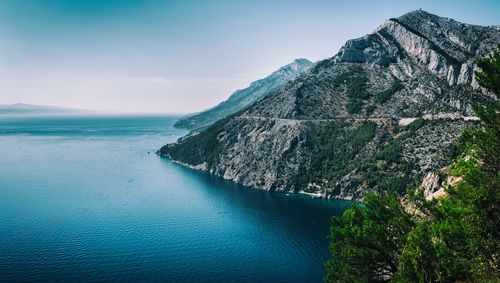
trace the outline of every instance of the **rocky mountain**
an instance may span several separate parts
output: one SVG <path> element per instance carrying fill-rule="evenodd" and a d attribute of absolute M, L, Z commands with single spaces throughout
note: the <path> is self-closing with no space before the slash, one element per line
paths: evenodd
<path fill-rule="evenodd" d="M 216 123 L 199 134 L 180 139 L 177 143 L 166 145 L 159 150 L 159 154 L 190 166 L 254 188 L 269 190 L 313 193 L 321 197 L 351 199 L 362 198 L 365 193 L 376 190 L 400 191 L 414 184 L 429 172 L 447 165 L 456 153 L 455 143 L 464 128 L 471 127 L 476 123 L 472 106 L 497 100 L 495 96 L 478 87 L 473 76 L 476 60 L 494 50 L 500 41 L 500 28 L 466 24 L 418 10 L 387 21 L 370 34 L 347 42 L 335 56 L 317 63 L 311 70 L 251 106 Z"/>
<path fill-rule="evenodd" d="M 202 112 L 191 115 L 179 120 L 175 125 L 177 127 L 192 130 L 200 129 L 210 125 L 219 120 L 237 112 L 260 100 L 274 91 L 308 71 L 314 64 L 306 59 L 301 58 L 295 60 L 291 63 L 280 68 L 269 76 L 251 83 L 249 87 L 236 91 L 226 100 L 214 107 Z"/>

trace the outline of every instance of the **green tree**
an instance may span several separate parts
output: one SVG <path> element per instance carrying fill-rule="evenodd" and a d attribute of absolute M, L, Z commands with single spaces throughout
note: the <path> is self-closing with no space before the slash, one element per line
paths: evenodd
<path fill-rule="evenodd" d="M 500 92 L 500 43 L 497 50 L 488 56 L 484 58 L 478 59 L 477 66 L 481 68 L 482 71 L 476 72 L 476 79 L 481 86 L 493 92 L 498 96 Z"/>
<path fill-rule="evenodd" d="M 498 103 L 474 108 L 482 122 L 481 127 L 464 132 L 461 146 L 463 157 L 458 158 L 452 166 L 452 175 L 463 177 L 463 182 L 456 187 L 448 187 L 449 197 L 443 199 L 430 205 L 424 202 L 420 202 L 421 211 L 426 211 L 427 215 L 432 215 L 431 221 L 423 221 L 410 234 L 399 261 L 398 272 L 394 279 L 401 282 L 453 282 L 457 281 L 498 282 L 499 278 L 498 266 L 499 234 L 498 229 L 500 216 L 499 207 L 500 185 L 499 181 L 500 161 L 500 108 Z M 479 60 L 478 64 L 482 70 L 475 75 L 479 84 L 499 96 L 498 82 L 500 74 L 500 54 L 497 50 L 489 57 Z M 425 226 L 425 234 L 420 232 Z"/>
<path fill-rule="evenodd" d="M 452 174 L 463 177 L 463 181 L 456 187 L 447 187 L 449 197 L 430 202 L 421 201 L 413 202 L 426 216 L 409 235 L 401 256 L 398 260 L 398 271 L 394 279 L 400 282 L 453 282 L 457 281 L 496 282 L 500 279 L 498 274 L 499 240 L 498 226 L 500 217 L 499 208 L 500 187 L 498 166 L 499 158 L 500 134 L 498 105 L 489 105 L 475 110 L 483 122 L 482 127 L 465 133 L 464 154 L 465 158 L 458 158 L 452 167 Z"/>
<path fill-rule="evenodd" d="M 482 122 L 480 127 L 464 132 L 462 140 L 463 157 L 458 158 L 452 166 L 452 174 L 463 178 L 463 182 L 456 187 L 448 187 L 449 196 L 432 205 L 424 202 L 420 202 L 428 215 L 432 215 L 432 221 L 426 221 L 417 226 L 427 230 L 422 234 L 418 228 L 411 232 L 399 262 L 399 270 L 394 279 L 403 282 L 450 282 L 459 281 L 498 282 L 499 238 L 498 226 L 500 217 L 499 208 L 500 186 L 500 108 L 498 103 L 474 108 Z M 498 50 L 489 57 L 479 60 L 478 64 L 483 70 L 475 74 L 479 84 L 498 96 L 500 90 L 498 84 L 500 76 L 500 54 Z"/>
<path fill-rule="evenodd" d="M 448 197 L 437 200 L 426 201 L 421 191 L 409 195 L 410 203 L 408 207 L 413 207 L 418 213 L 410 215 L 404 210 L 398 197 L 394 195 L 368 195 L 363 202 L 346 211 L 343 216 L 335 218 L 331 232 L 331 245 L 332 258 L 327 264 L 326 282 L 375 282 L 380 281 L 411 282 L 499 282 L 500 278 L 498 265 L 500 245 L 499 223 L 500 177 L 500 103 L 494 103 L 489 105 L 475 107 L 475 111 L 481 120 L 481 125 L 475 129 L 464 132 L 460 146 L 462 153 L 452 165 L 452 175 L 464 179 L 459 185 L 446 187 Z M 499 92 L 500 60 L 500 48 L 487 58 L 479 60 L 478 65 L 482 70 L 475 75 L 478 83 L 498 96 Z M 415 126 L 415 130 L 419 128 L 420 121 Z"/>
<path fill-rule="evenodd" d="M 343 216 L 334 218 L 334 224 L 331 230 L 331 242 L 330 249 L 333 257 L 327 264 L 326 282 L 356 282 L 360 281 L 371 282 L 384 282 L 391 278 L 397 270 L 397 257 L 403 246 L 406 236 L 415 224 L 410 215 L 404 211 L 396 194 L 381 195 L 377 194 L 371 194 L 366 197 L 363 203 L 356 204 L 345 212 Z"/>
<path fill-rule="evenodd" d="M 423 222 L 418 224 L 416 228 L 409 233 L 406 243 L 399 261 L 399 269 L 394 278 L 394 281 L 407 282 L 432 282 L 437 277 L 435 273 L 437 258 L 435 251 L 430 243 L 432 243 L 431 229 L 430 224 L 426 222 Z M 425 258 L 421 257 L 425 254 Z"/>

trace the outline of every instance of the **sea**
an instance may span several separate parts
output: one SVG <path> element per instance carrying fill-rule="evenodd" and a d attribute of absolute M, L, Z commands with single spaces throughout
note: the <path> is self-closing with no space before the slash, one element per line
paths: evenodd
<path fill-rule="evenodd" d="M 348 201 L 315 199 L 305 195 L 269 192 L 247 188 L 208 174 L 181 166 L 155 154 L 162 145 L 173 142 L 188 132 L 172 127 L 179 117 L 155 115 L 93 115 L 16 116 L 0 116 L 0 282 L 316 282 L 322 282 L 325 272 L 324 264 L 330 258 L 328 237 L 332 216 L 339 215 L 352 204 Z"/>

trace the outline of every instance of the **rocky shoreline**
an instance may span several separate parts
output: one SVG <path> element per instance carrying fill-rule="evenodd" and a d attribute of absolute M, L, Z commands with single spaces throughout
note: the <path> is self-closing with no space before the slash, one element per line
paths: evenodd
<path fill-rule="evenodd" d="M 292 194 L 300 194 L 309 196 L 314 199 L 333 199 L 350 201 L 353 199 L 349 197 L 344 198 L 338 197 L 333 197 L 317 192 L 311 193 L 313 192 L 308 192 L 301 190 L 299 191 L 279 191 L 279 193 Z M 155 151 L 157 155 L 163 158 L 167 158 L 172 162 L 187 168 L 199 171 L 212 173 L 208 169 L 206 164 L 202 164 L 194 166 L 174 159 L 172 158 L 167 154 L 163 154 L 159 151 Z M 220 176 L 216 176 L 219 177 L 225 180 L 229 181 L 233 181 L 233 180 L 225 178 L 223 177 L 225 176 Z M 252 188 L 257 190 L 260 188 Z M 241 186 L 242 184 L 237 183 Z"/>
<path fill-rule="evenodd" d="M 416 184 L 428 173 L 448 165 L 454 157 L 455 145 L 463 130 L 478 124 L 472 105 L 484 105 L 497 99 L 479 86 L 473 76 L 475 61 L 495 49 L 500 39 L 500 29 L 466 24 L 418 10 L 387 21 L 370 34 L 347 42 L 335 56 L 318 62 L 307 72 L 244 110 L 217 122 L 204 130 L 161 148 L 160 153 L 191 168 L 208 171 L 212 174 L 248 187 L 269 191 L 290 192 L 304 192 L 325 198 L 356 200 L 373 191 L 396 191 Z"/>

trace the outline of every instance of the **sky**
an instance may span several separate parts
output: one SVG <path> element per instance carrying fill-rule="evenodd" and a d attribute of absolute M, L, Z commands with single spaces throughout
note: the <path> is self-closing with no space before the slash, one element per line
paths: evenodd
<path fill-rule="evenodd" d="M 297 58 L 304 58 L 314 61 L 332 57 L 348 39 L 357 38 L 373 31 L 387 19 L 421 8 L 429 12 L 468 23 L 483 25 L 500 25 L 500 0 L 461 1 L 417 0 L 412 1 L 358 0 L 341 1 L 331 0 L 286 1 L 282 0 L 179 0 L 0 0 L 0 104 L 27 103 L 129 113 L 187 113 L 201 111 L 225 99 L 235 90 L 247 87 L 250 82 L 266 76 Z"/>

